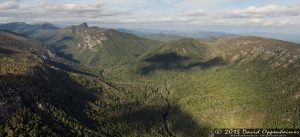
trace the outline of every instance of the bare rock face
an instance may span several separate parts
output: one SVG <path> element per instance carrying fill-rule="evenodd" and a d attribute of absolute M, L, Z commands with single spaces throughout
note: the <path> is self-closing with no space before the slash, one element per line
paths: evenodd
<path fill-rule="evenodd" d="M 109 38 L 105 32 L 100 33 L 96 34 L 90 34 L 89 31 L 85 31 L 84 35 L 83 33 L 83 38 L 81 39 L 83 39 L 81 43 L 78 43 L 77 47 L 82 50 L 88 49 L 94 52 L 98 51 L 99 49 L 103 47 L 105 42 L 109 40 Z"/>
<path fill-rule="evenodd" d="M 290 51 L 286 49 L 281 48 L 277 48 L 269 49 L 265 47 L 254 47 L 250 52 L 249 56 L 245 59 L 249 60 L 247 62 L 257 58 L 262 59 L 262 60 L 271 62 L 271 68 L 283 67 L 286 68 L 290 65 L 296 63 L 299 59 L 297 53 Z"/>
<path fill-rule="evenodd" d="M 230 61 L 232 63 L 236 62 L 237 58 L 242 60 L 238 63 L 248 63 L 256 60 L 260 60 L 270 63 L 268 64 L 272 69 L 280 67 L 286 68 L 292 65 L 299 66 L 300 58 L 300 53 L 299 49 L 296 44 L 291 43 L 277 40 L 263 38 L 255 37 L 231 37 L 227 38 L 220 38 L 217 42 L 212 44 L 214 49 L 216 46 L 220 53 L 226 54 Z"/>
<path fill-rule="evenodd" d="M 77 26 L 73 26 L 63 29 L 63 31 L 67 32 L 71 32 L 72 37 L 78 37 L 80 38 L 80 42 L 74 43 L 75 46 L 82 52 L 82 51 L 87 49 L 93 52 L 96 52 L 100 50 L 105 44 L 105 42 L 109 40 L 109 36 L 110 38 L 113 34 L 113 30 L 109 29 L 105 29 L 96 27 L 90 27 L 86 24 L 88 23 L 83 23 Z"/>

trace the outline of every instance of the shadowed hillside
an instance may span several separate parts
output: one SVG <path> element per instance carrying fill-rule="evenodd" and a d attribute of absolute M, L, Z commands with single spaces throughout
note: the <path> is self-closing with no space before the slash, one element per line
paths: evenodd
<path fill-rule="evenodd" d="M 202 61 L 196 62 L 195 59 L 178 55 L 176 53 L 172 52 L 171 53 L 161 54 L 149 57 L 144 60 L 146 62 L 150 64 L 150 65 L 147 66 L 140 69 L 141 74 L 143 75 L 147 75 L 152 72 L 155 71 L 163 69 L 164 70 L 179 70 L 181 71 L 188 70 L 195 67 L 203 68 L 207 68 L 224 65 L 226 64 L 224 60 L 220 57 L 216 57 L 210 60 L 201 62 Z"/>
<path fill-rule="evenodd" d="M 96 77 L 75 71 L 63 64 L 49 60 L 43 58 L 28 49 L 31 45 L 25 45 L 29 47 L 19 49 L 19 47 L 5 44 L 0 46 L 0 86 L 0 135 L 3 136 L 121 136 L 174 136 L 178 134 L 185 136 L 193 136 L 199 134 L 206 136 L 210 133 L 208 128 L 193 120 L 189 114 L 184 112 L 180 107 L 174 104 L 169 104 L 168 100 L 161 94 L 159 90 L 151 86 L 145 87 L 141 85 L 124 85 L 114 84 Z M 181 127 L 182 122 L 178 122 L 178 120 L 183 120 L 185 125 L 190 126 L 185 128 Z M 173 112 L 177 114 L 171 116 Z M 44 45 L 35 45 L 39 47 Z"/>

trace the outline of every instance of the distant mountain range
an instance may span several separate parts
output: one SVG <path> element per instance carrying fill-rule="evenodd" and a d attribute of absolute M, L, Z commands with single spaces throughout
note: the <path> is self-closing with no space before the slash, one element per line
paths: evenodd
<path fill-rule="evenodd" d="M 280 33 L 276 33 L 260 32 L 250 32 L 246 33 L 239 33 L 242 35 L 251 35 L 264 37 L 278 39 L 292 42 L 299 43 L 300 43 L 300 34 L 292 34 Z"/>
<path fill-rule="evenodd" d="M 300 43 L 300 34 L 293 34 L 281 33 L 261 32 L 233 32 L 229 33 L 223 32 L 209 31 L 187 32 L 173 31 L 161 30 L 141 29 L 134 29 L 130 30 L 126 29 L 118 29 L 118 31 L 123 32 L 134 34 L 145 38 L 163 41 L 177 40 L 183 38 L 208 39 L 206 38 L 217 38 L 227 36 L 239 36 L 237 35 L 245 36 L 258 36 L 270 38 L 278 39 L 291 42 Z"/>
<path fill-rule="evenodd" d="M 138 30 L 136 31 L 124 29 L 118 29 L 118 31 L 123 32 L 134 34 L 139 36 L 142 37 L 155 40 L 164 41 L 179 40 L 177 39 L 187 38 L 202 39 L 213 38 L 217 38 L 227 36 L 234 36 L 234 34 L 227 33 L 221 32 L 204 31 L 198 32 L 180 32 L 174 31 L 156 30 Z"/>
<path fill-rule="evenodd" d="M 206 39 L 209 38 L 217 38 L 227 36 L 236 36 L 240 35 L 247 36 L 258 36 L 277 39 L 293 42 L 298 43 L 300 43 L 300 35 L 298 34 L 285 34 L 281 33 L 259 32 L 246 32 L 228 33 L 224 32 L 208 31 L 188 32 L 174 31 L 161 30 L 141 29 L 127 29 L 119 28 L 121 29 L 117 29 L 117 31 L 137 35 L 137 36 L 149 39 L 161 41 L 167 41 L 176 40 L 184 38 Z M 14 22 L 12 23 L 4 24 L 0 25 L 0 29 L 5 30 L 13 30 L 14 32 L 18 32 L 24 34 L 24 33 L 29 34 L 33 32 L 31 31 L 38 30 L 47 30 L 56 29 L 60 28 L 50 23 L 38 24 L 27 24 L 23 22 Z"/>

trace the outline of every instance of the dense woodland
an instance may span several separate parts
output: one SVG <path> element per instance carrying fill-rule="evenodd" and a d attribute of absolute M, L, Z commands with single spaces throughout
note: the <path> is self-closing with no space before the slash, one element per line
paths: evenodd
<path fill-rule="evenodd" d="M 211 136 L 213 128 L 300 128 L 300 55 L 300 49 L 299 45 L 287 42 L 256 37 L 227 37 L 214 39 L 198 40 L 187 38 L 166 42 L 145 39 L 130 34 L 109 30 L 89 27 L 85 24 L 61 29 L 48 24 L 40 26 L 24 26 L 19 29 L 12 28 L 8 30 L 23 34 L 19 35 L 6 31 L 0 33 L 0 119 L 0 136 L 125 136 L 148 137 L 153 136 L 200 137 Z"/>

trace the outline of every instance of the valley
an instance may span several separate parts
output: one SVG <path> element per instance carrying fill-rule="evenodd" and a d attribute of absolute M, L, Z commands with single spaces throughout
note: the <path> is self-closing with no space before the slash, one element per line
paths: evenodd
<path fill-rule="evenodd" d="M 60 28 L 48 23 L 35 25 L 23 23 L 0 24 L 0 91 L 0 136 L 107 136 L 166 137 L 208 137 L 213 136 L 213 128 L 300 128 L 300 101 L 299 97 L 300 87 L 300 44 L 266 38 L 250 36 L 218 36 L 201 39 L 181 37 L 162 39 L 143 37 L 115 30 L 89 26 L 85 23 L 75 26 Z"/>

